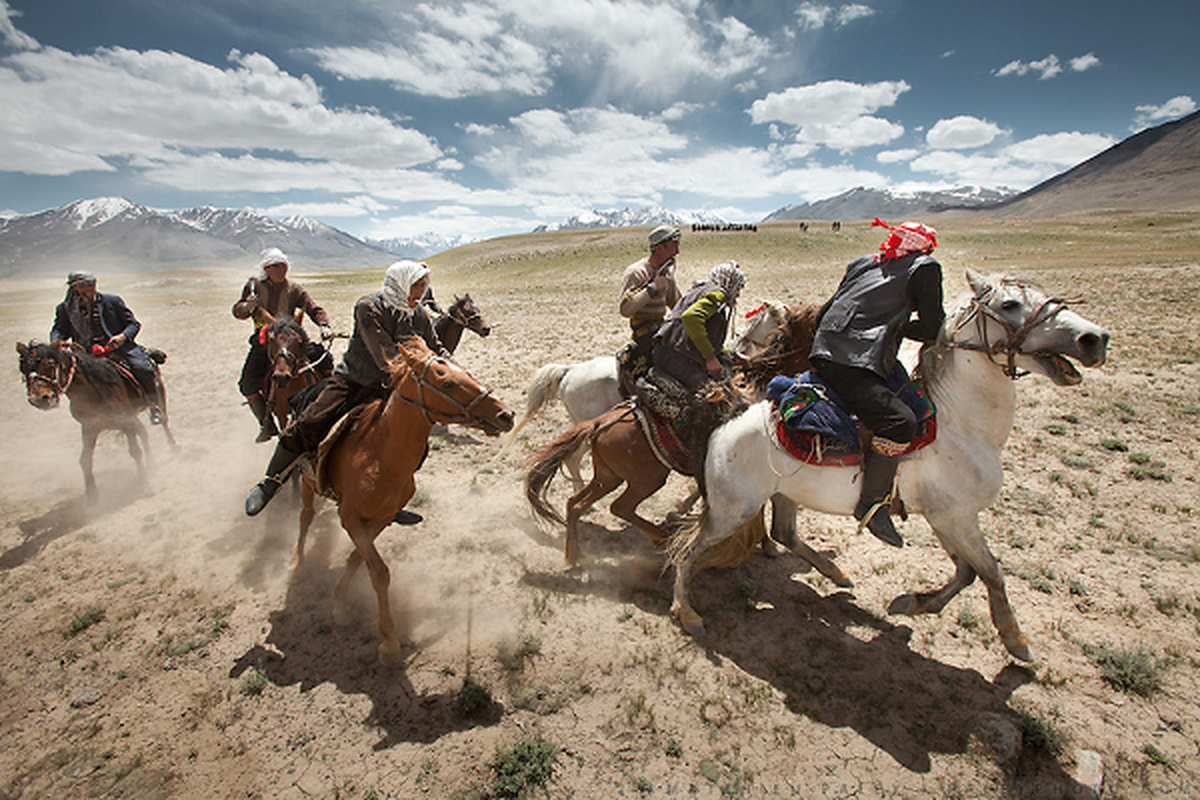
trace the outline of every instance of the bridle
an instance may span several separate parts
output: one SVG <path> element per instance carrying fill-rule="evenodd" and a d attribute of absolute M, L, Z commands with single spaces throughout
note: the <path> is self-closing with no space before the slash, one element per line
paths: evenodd
<path fill-rule="evenodd" d="M 64 365 L 61 359 L 51 356 L 45 356 L 37 358 L 35 367 L 24 375 L 28 394 L 34 381 L 48 386 L 57 395 L 65 395 L 74 381 L 76 373 L 77 362 L 73 353 L 68 350 L 69 366 L 64 380 L 63 375 Z M 48 358 L 52 359 L 54 363 L 54 376 L 52 377 L 42 374 L 41 367 Z"/>
<path fill-rule="evenodd" d="M 436 421 L 430 415 L 431 410 L 445 420 L 437 420 L 447 423 L 468 424 L 474 421 L 487 423 L 487 420 L 472 413 L 472 409 L 492 394 L 492 389 L 482 386 L 482 391 L 468 403 L 464 404 L 452 396 L 428 379 L 428 374 L 434 362 L 451 363 L 444 357 L 434 354 L 423 363 L 419 371 L 410 368 L 406 377 L 412 377 L 418 394 L 415 400 L 397 392 L 400 399 L 421 410 L 424 420 L 432 426 Z M 456 413 L 449 413 L 430 408 L 425 397 L 426 390 L 456 408 Z"/>
<path fill-rule="evenodd" d="M 993 287 L 981 297 L 977 296 L 972 297 L 968 308 L 955 325 L 947 341 L 948 347 L 971 351 L 982 352 L 1010 378 L 1015 380 L 1031 373 L 1018 370 L 1015 364 L 1015 359 L 1028 336 L 1037 327 L 1051 320 L 1068 306 L 1064 298 L 1046 297 L 1019 326 L 1012 324 L 989 305 L 998 292 L 998 287 Z M 973 321 L 979 342 L 957 342 L 953 337 Z M 998 323 L 1006 333 L 1003 341 L 991 342 L 988 335 L 988 320 Z M 998 364 L 995 357 L 1000 354 L 1006 355 L 1006 363 Z"/>
<path fill-rule="evenodd" d="M 466 329 L 471 330 L 476 330 L 471 326 L 477 322 L 482 325 L 483 321 L 481 312 L 472 306 L 470 311 L 467 310 L 468 303 L 456 303 L 450 307 L 446 314 L 448 316 Z"/>

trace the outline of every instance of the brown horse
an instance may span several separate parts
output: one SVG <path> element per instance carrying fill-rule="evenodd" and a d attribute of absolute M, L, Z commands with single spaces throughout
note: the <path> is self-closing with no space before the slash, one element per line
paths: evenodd
<path fill-rule="evenodd" d="M 589 507 L 624 484 L 626 488 L 610 506 L 612 513 L 642 531 L 658 547 L 668 539 L 668 530 L 636 513 L 639 505 L 663 486 L 672 470 L 661 463 L 644 432 L 633 405 L 623 403 L 592 420 L 580 423 L 562 434 L 533 459 L 525 478 L 526 498 L 535 512 L 542 518 L 565 526 L 564 556 L 567 567 L 575 567 L 579 562 L 578 521 Z M 768 335 L 764 349 L 741 362 L 737 382 L 745 398 L 762 396 L 771 377 L 780 374 L 797 374 L 809 368 L 808 356 L 815 331 L 817 306 L 804 305 L 787 309 L 783 324 Z M 593 479 L 568 499 L 566 520 L 547 503 L 548 488 L 557 470 L 587 444 L 592 447 Z M 778 514 L 773 517 L 773 538 L 790 543 L 798 539 L 787 532 L 795 526 L 794 510 L 790 517 Z M 802 555 L 824 572 L 828 560 L 807 549 Z M 707 440 L 704 431 L 688 431 L 701 449 Z"/>
<path fill-rule="evenodd" d="M 374 401 L 355 410 L 322 449 L 315 476 L 304 475 L 299 539 L 292 563 L 299 564 L 303 557 L 305 541 L 314 513 L 314 499 L 319 485 L 322 495 L 337 499 L 340 522 L 354 545 L 334 591 L 334 618 L 346 619 L 346 594 L 350 579 L 365 561 L 378 602 L 379 655 L 393 661 L 400 651 L 389 604 L 390 572 L 373 541 L 415 494 L 414 474 L 423 460 L 433 423 L 464 424 L 494 437 L 513 428 L 513 414 L 462 367 L 433 353 L 419 337 L 403 341 L 400 354 L 391 366 L 390 390 L 386 399 Z"/>
<path fill-rule="evenodd" d="M 260 330 L 266 348 L 271 371 L 269 376 L 265 399 L 269 410 L 274 414 L 279 431 L 285 427 L 290 417 L 289 398 L 295 393 L 315 383 L 331 369 L 331 356 L 327 350 L 323 350 L 321 363 L 310 360 L 313 344 L 300 321 L 304 309 L 298 309 L 295 318 L 287 317 L 274 320 Z"/>
<path fill-rule="evenodd" d="M 135 379 L 109 358 L 92 356 L 74 345 L 63 343 L 46 344 L 32 342 L 16 344 L 21 370 L 25 383 L 28 403 L 43 411 L 58 407 L 62 395 L 68 396 L 70 413 L 81 424 L 83 445 L 80 459 L 87 497 L 96 498 L 97 490 L 93 469 L 94 451 L 99 434 L 106 430 L 118 430 L 126 436 L 129 453 L 137 465 L 139 485 L 144 483 L 143 449 L 149 451 L 148 433 L 137 416 L 149 406 Z M 161 426 L 172 447 L 177 445 L 168 425 L 165 390 L 159 374 L 156 378 L 160 398 Z M 164 358 L 155 352 L 153 356 L 157 362 Z"/>
<path fill-rule="evenodd" d="M 460 297 L 455 295 L 454 303 L 444 312 L 437 306 L 429 293 L 423 301 L 435 314 L 434 329 L 439 339 L 450 353 L 454 353 L 465 330 L 469 330 L 481 337 L 487 338 L 492 330 L 468 293 Z"/>

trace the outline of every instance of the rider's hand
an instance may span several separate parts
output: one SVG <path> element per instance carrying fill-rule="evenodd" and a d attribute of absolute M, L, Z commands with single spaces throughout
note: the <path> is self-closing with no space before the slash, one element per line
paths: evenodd
<path fill-rule="evenodd" d="M 669 278 L 665 275 L 659 275 L 654 278 L 652 282 L 658 295 L 661 295 L 665 293 L 669 284 Z"/>
<path fill-rule="evenodd" d="M 720 375 L 722 371 L 722 365 L 715 352 L 705 360 L 705 368 L 709 375 L 715 377 Z"/>
<path fill-rule="evenodd" d="M 115 350 L 125 344 L 127 340 L 124 334 L 116 334 L 106 343 L 106 349 L 111 350 Z"/>
<path fill-rule="evenodd" d="M 320 333 L 320 337 L 323 342 L 328 342 L 336 338 L 336 335 L 330 326 L 325 325 L 323 326 L 319 326 Z"/>

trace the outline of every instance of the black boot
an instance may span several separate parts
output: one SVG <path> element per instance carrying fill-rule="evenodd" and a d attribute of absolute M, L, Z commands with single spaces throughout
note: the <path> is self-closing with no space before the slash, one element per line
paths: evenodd
<path fill-rule="evenodd" d="M 403 508 L 397 512 L 392 521 L 396 524 L 405 525 L 414 525 L 420 523 L 423 519 L 422 515 L 416 513 Z"/>
<path fill-rule="evenodd" d="M 278 444 L 267 468 L 265 478 L 257 484 L 245 500 L 245 513 L 249 516 L 254 516 L 261 512 L 289 475 L 292 467 L 301 456 L 292 452 L 281 444 Z"/>
<path fill-rule="evenodd" d="M 278 434 L 274 418 L 267 407 L 265 399 L 258 393 L 248 399 L 248 404 L 253 414 L 260 424 L 260 430 L 256 438 L 256 443 L 266 442 Z"/>
<path fill-rule="evenodd" d="M 859 521 L 859 530 L 865 527 L 880 540 L 894 547 L 903 547 L 903 539 L 896 530 L 891 520 L 890 507 L 895 477 L 899 462 L 899 456 L 886 456 L 874 451 L 870 451 L 864 455 L 864 469 L 862 491 L 853 516 Z"/>

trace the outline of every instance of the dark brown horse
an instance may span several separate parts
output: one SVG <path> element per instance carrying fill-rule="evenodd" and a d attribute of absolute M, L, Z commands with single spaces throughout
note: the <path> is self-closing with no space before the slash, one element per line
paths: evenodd
<path fill-rule="evenodd" d="M 565 525 L 564 557 L 567 567 L 575 567 L 579 562 L 578 521 L 589 507 L 624 484 L 626 488 L 609 507 L 613 514 L 638 528 L 658 547 L 668 538 L 668 530 L 636 513 L 638 506 L 665 484 L 671 470 L 660 462 L 647 438 L 632 406 L 625 404 L 616 407 L 596 418 L 579 424 L 566 431 L 533 459 L 525 479 L 526 497 L 534 511 L 544 519 Z M 816 306 L 804 305 L 787 309 L 783 324 L 768 335 L 764 349 L 742 361 L 736 381 L 747 399 L 762 396 L 770 379 L 778 374 L 797 374 L 809 368 L 808 356 L 815 331 Z M 566 520 L 549 505 L 547 497 L 550 482 L 561 466 L 586 444 L 592 447 L 593 476 L 591 481 L 568 499 Z M 794 530 L 794 510 L 789 520 L 778 514 L 772 524 L 779 532 L 780 540 L 797 538 L 787 535 L 787 526 Z M 706 431 L 688 431 L 701 449 L 707 440 Z"/>
<path fill-rule="evenodd" d="M 271 370 L 265 390 L 265 398 L 268 408 L 275 416 L 278 429 L 282 430 L 286 425 L 290 416 L 289 398 L 295 393 L 315 383 L 332 368 L 331 355 L 326 349 L 314 346 L 300 321 L 304 309 L 298 309 L 295 318 L 287 317 L 274 320 L 260 330 L 265 345 Z M 311 359 L 315 350 L 321 350 L 320 362 Z"/>
<path fill-rule="evenodd" d="M 125 435 L 129 452 L 137 466 L 139 484 L 144 482 L 143 450 L 149 450 L 148 433 L 138 417 L 149 405 L 134 377 L 109 358 L 92 356 L 74 345 L 63 343 L 49 344 L 30 342 L 16 345 L 29 404 L 44 411 L 57 407 L 63 394 L 69 398 L 70 414 L 81 424 L 83 445 L 80 460 L 88 497 L 95 498 L 97 490 L 93 469 L 94 451 L 99 434 L 106 430 L 117 430 Z M 169 428 L 165 390 L 159 374 L 157 378 L 162 428 L 172 447 L 178 446 Z"/>
<path fill-rule="evenodd" d="M 444 313 L 433 300 L 431 293 L 422 301 L 435 313 L 434 329 L 439 339 L 450 353 L 454 353 L 461 340 L 464 330 L 469 330 L 481 337 L 489 337 L 491 329 L 468 293 L 460 297 L 456 295 L 454 302 Z"/>
<path fill-rule="evenodd" d="M 433 353 L 419 337 L 403 341 L 400 354 L 391 366 L 390 395 L 354 410 L 323 452 L 313 477 L 304 476 L 299 537 L 293 563 L 302 561 L 307 532 L 314 515 L 315 492 L 337 500 L 340 523 L 355 546 L 334 591 L 334 617 L 345 620 L 347 587 L 359 566 L 366 563 L 378 601 L 379 652 L 384 659 L 395 660 L 400 651 L 389 604 L 390 572 L 373 541 L 415 494 L 414 474 L 422 462 L 433 423 L 468 425 L 494 437 L 513 428 L 513 415 L 504 404 L 460 366 Z"/>

